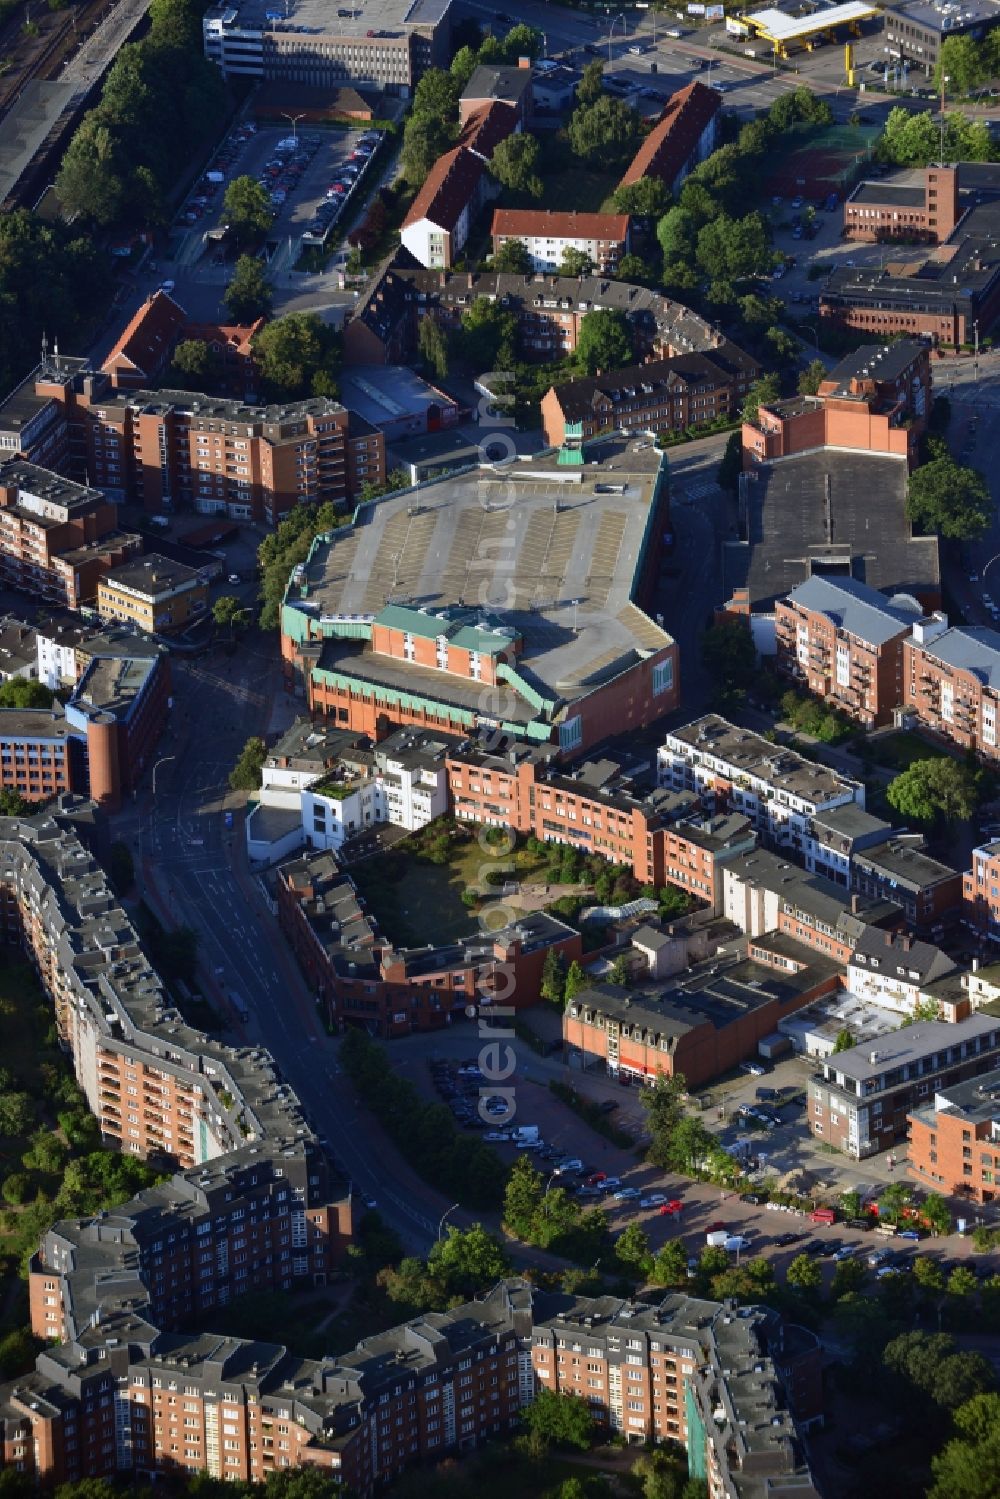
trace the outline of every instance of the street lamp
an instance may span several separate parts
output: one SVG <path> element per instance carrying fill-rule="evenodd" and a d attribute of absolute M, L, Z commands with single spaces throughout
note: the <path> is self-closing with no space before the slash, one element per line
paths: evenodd
<path fill-rule="evenodd" d="M 442 1238 L 445 1223 L 450 1214 L 460 1207 L 460 1203 L 456 1202 L 449 1207 L 442 1216 L 439 1222 L 437 1234 L 437 1241 L 440 1242 Z"/>
<path fill-rule="evenodd" d="M 608 38 L 609 58 L 609 66 L 613 63 L 612 42 L 614 29 L 620 20 L 624 30 L 623 34 L 627 36 L 627 20 L 624 13 L 619 13 L 612 21 L 609 28 Z"/>
<path fill-rule="evenodd" d="M 162 765 L 175 760 L 177 755 L 172 754 L 161 758 L 155 763 L 152 771 L 151 786 L 152 794 L 155 800 L 156 792 L 156 780 L 157 772 Z"/>
<path fill-rule="evenodd" d="M 306 117 L 306 112 L 301 112 L 294 115 L 285 112 L 281 112 L 281 117 L 289 121 L 292 125 L 293 140 L 297 147 L 297 123 L 302 119 Z"/>

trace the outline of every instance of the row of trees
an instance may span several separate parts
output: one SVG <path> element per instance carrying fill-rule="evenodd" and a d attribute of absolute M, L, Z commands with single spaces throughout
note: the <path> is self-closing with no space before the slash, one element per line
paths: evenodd
<path fill-rule="evenodd" d="M 696 1116 L 686 1111 L 687 1084 L 683 1075 L 658 1073 L 653 1084 L 643 1090 L 640 1096 L 650 1137 L 647 1160 L 661 1169 L 721 1182 L 736 1183 L 742 1174 L 738 1165 L 720 1146 L 717 1139 Z"/>
<path fill-rule="evenodd" d="M 914 114 L 898 105 L 890 111 L 876 149 L 878 159 L 890 165 L 921 167 L 941 159 L 941 132 L 938 117 L 928 109 Z M 946 115 L 944 138 L 944 161 L 991 161 L 996 159 L 996 148 L 987 122 L 981 119 L 971 120 L 958 113 Z M 943 45 L 947 47 L 961 38 L 947 38 Z"/>
<path fill-rule="evenodd" d="M 400 1319 L 428 1311 L 443 1311 L 487 1290 L 510 1271 L 510 1261 L 500 1241 L 486 1230 L 480 1222 L 465 1230 L 449 1226 L 446 1236 L 434 1244 L 426 1260 L 406 1257 L 380 1271 L 376 1280 L 396 1307 Z"/>
<path fill-rule="evenodd" d="M 202 0 L 153 0 L 149 10 L 150 29 L 142 41 L 121 48 L 107 76 L 99 104 L 87 113 L 65 152 L 54 186 L 64 211 L 104 226 L 124 224 L 158 226 L 167 223 L 169 192 L 204 144 L 218 133 L 226 114 L 225 88 L 219 70 L 204 58 L 201 34 Z"/>
<path fill-rule="evenodd" d="M 563 1187 L 553 1185 L 551 1176 L 547 1184 L 525 1155 L 520 1155 L 511 1169 L 503 1198 L 503 1221 L 506 1228 L 523 1242 L 584 1263 L 596 1262 L 609 1247 L 607 1214 L 599 1208 L 585 1208 Z"/>
<path fill-rule="evenodd" d="M 469 1139 L 458 1130 L 447 1107 L 425 1101 L 414 1086 L 390 1069 L 385 1048 L 361 1030 L 352 1028 L 343 1036 L 339 1056 L 345 1071 L 409 1164 L 433 1186 L 472 1208 L 496 1209 L 503 1196 L 506 1171 L 497 1154 L 480 1139 Z"/>

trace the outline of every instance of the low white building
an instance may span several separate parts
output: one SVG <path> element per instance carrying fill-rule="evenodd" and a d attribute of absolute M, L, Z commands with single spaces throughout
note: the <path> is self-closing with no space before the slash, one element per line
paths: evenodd
<path fill-rule="evenodd" d="M 962 991 L 961 977 L 953 960 L 937 946 L 914 939 L 909 933 L 868 929 L 858 943 L 847 969 L 847 988 L 858 998 L 903 1015 L 915 1016 L 918 1011 L 933 1006 L 940 1012 L 943 1000 L 951 998 L 951 989 Z"/>
<path fill-rule="evenodd" d="M 551 272 L 560 270 L 564 252 L 570 248 L 587 255 L 595 268 L 602 272 L 613 269 L 629 249 L 629 215 L 535 209 L 500 209 L 494 211 L 491 231 L 494 255 L 508 240 L 520 241 L 526 246 L 534 271 Z"/>
<path fill-rule="evenodd" d="M 313 730 L 317 742 L 312 758 L 288 752 L 287 735 L 265 765 L 262 791 L 246 822 L 248 856 L 255 862 L 272 863 L 303 846 L 334 851 L 379 825 L 389 824 L 413 832 L 448 811 L 449 795 L 445 756 L 456 739 L 429 731 L 403 729 L 371 748 L 356 736 L 339 731 Z M 330 746 L 339 739 L 345 742 L 335 760 L 330 764 Z"/>

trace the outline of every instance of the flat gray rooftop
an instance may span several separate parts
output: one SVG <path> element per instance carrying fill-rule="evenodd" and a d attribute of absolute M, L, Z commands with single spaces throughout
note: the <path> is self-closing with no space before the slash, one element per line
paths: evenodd
<path fill-rule="evenodd" d="M 659 453 L 619 441 L 600 445 L 603 461 L 578 468 L 557 467 L 553 457 L 448 477 L 415 492 L 404 492 L 360 508 L 356 525 L 333 533 L 328 544 L 317 548 L 305 570 L 306 598 L 288 604 L 320 617 L 376 614 L 389 602 L 436 609 L 458 604 L 479 608 L 522 635 L 526 646 L 516 669 L 547 697 L 578 698 L 646 656 L 672 644 L 671 637 L 630 600 L 659 470 Z M 438 690 L 454 685 L 439 673 L 431 672 Z M 343 645 L 330 641 L 323 657 L 339 655 Z M 390 664 L 411 677 L 413 668 L 400 662 Z"/>
<path fill-rule="evenodd" d="M 351 0 L 341 8 L 353 11 L 353 16 L 337 16 L 338 7 L 327 0 L 287 0 L 287 5 L 276 6 L 274 0 L 236 0 L 231 4 L 219 4 L 206 13 L 209 20 L 232 14 L 236 15 L 235 25 L 242 28 L 259 29 L 280 33 L 303 28 L 327 35 L 365 38 L 369 31 L 385 31 L 403 34 L 415 28 L 435 28 L 447 14 L 452 0 Z M 282 18 L 276 22 L 267 19 L 276 10 L 281 10 Z"/>

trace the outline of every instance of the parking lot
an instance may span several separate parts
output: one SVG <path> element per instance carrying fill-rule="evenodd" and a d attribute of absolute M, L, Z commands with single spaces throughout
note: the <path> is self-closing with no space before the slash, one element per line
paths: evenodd
<path fill-rule="evenodd" d="M 354 202 L 363 183 L 367 188 L 368 167 L 380 139 L 378 131 L 333 130 L 291 131 L 243 122 L 225 138 L 182 206 L 174 225 L 176 240 L 171 257 L 177 264 L 191 266 L 203 258 L 221 263 L 227 253 L 206 237 L 224 225 L 223 202 L 227 186 L 237 177 L 248 175 L 267 189 L 274 216 L 265 252 L 275 269 L 293 266 L 304 243 L 320 243 L 349 202 Z"/>

